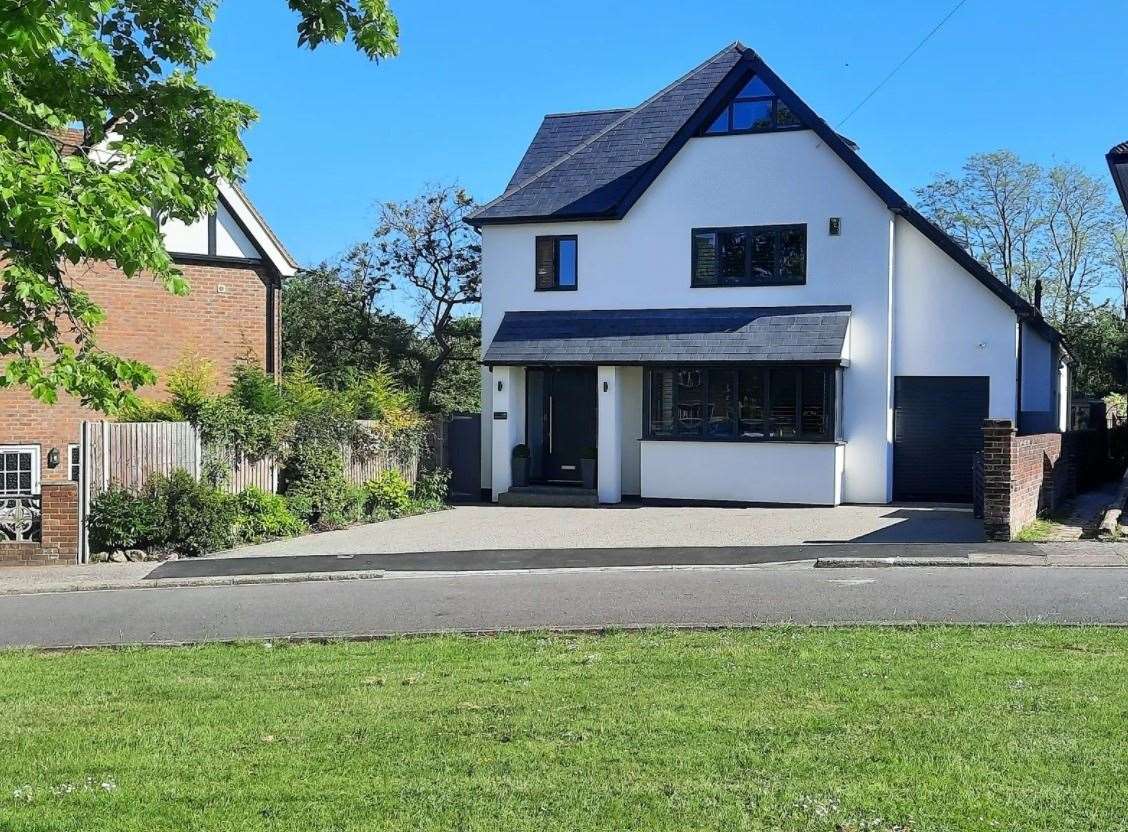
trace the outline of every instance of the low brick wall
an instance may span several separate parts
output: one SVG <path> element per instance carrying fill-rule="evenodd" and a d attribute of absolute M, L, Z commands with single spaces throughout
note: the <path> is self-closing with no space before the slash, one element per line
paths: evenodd
<path fill-rule="evenodd" d="M 1052 510 L 1065 500 L 1077 493 L 1080 467 L 1087 444 L 1081 433 L 1051 433 L 1017 436 L 1012 422 L 1004 420 L 989 420 L 984 423 L 983 474 L 984 522 L 987 538 L 995 540 L 1011 540 L 1023 528 L 1043 513 Z"/>
<path fill-rule="evenodd" d="M 67 564 L 76 562 L 79 538 L 78 507 L 78 489 L 75 483 L 42 483 L 42 525 L 41 542 L 24 542 L 0 541 L 0 566 L 11 565 L 34 565 Z"/>

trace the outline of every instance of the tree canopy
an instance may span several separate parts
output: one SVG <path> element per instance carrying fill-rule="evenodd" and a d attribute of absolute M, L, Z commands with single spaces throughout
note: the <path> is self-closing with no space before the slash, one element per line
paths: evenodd
<path fill-rule="evenodd" d="M 249 105 L 219 96 L 198 80 L 197 71 L 214 57 L 207 43 L 218 4 L 215 0 L 0 0 L 0 363 L 0 386 L 25 385 L 42 401 L 54 402 L 62 390 L 95 409 L 113 410 L 155 377 L 146 365 L 99 350 L 95 330 L 106 315 L 67 276 L 68 268 L 99 261 L 113 262 L 127 277 L 150 276 L 178 295 L 190 289 L 163 246 L 157 218 L 191 222 L 215 208 L 217 179 L 238 180 L 249 159 L 239 135 L 257 116 Z M 375 61 L 397 53 L 398 24 L 386 0 L 287 0 L 297 15 L 298 44 L 311 49 L 351 38 L 357 49 Z"/>

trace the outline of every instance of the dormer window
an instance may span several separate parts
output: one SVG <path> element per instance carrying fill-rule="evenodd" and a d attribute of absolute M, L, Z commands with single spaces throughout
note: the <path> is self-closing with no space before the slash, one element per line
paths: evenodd
<path fill-rule="evenodd" d="M 704 135 L 714 135 L 761 132 L 802 128 L 801 123 L 787 104 L 780 100 L 761 78 L 753 76 L 705 130 Z"/>

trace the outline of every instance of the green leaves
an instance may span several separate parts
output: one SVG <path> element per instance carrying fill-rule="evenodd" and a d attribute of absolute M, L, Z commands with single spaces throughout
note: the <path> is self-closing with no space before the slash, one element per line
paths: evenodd
<path fill-rule="evenodd" d="M 398 52 L 398 22 L 385 0 L 288 0 L 288 6 L 302 16 L 298 26 L 298 45 L 315 49 L 323 43 L 341 43 L 351 34 L 358 50 L 373 60 L 395 56 Z"/>
<path fill-rule="evenodd" d="M 190 223 L 215 208 L 217 179 L 236 180 L 243 176 L 249 158 L 239 135 L 257 116 L 245 103 L 223 98 L 199 82 L 195 72 L 213 57 L 208 40 L 217 5 L 216 0 L 0 0 L 0 386 L 25 385 L 42 401 L 55 402 L 63 391 L 95 409 L 113 411 L 131 400 L 133 391 L 155 378 L 144 365 L 107 354 L 96 347 L 95 328 L 106 316 L 75 284 L 74 278 L 93 263 L 112 263 L 125 277 L 154 279 L 178 296 L 188 293 L 188 284 L 165 250 L 153 213 Z M 324 42 L 341 42 L 351 35 L 358 48 L 373 60 L 397 54 L 398 24 L 384 0 L 289 0 L 299 15 L 299 43 L 314 48 Z"/>

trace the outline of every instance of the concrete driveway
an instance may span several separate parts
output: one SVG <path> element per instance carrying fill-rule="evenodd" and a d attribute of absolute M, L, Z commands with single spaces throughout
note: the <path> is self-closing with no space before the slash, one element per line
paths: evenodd
<path fill-rule="evenodd" d="M 369 554 L 510 549 L 538 549 L 745 546 L 764 546 L 832 543 L 906 544 L 911 543 L 976 543 L 984 541 L 982 523 L 972 516 L 970 508 L 920 505 L 853 505 L 834 507 L 762 507 L 740 508 L 647 506 L 627 503 L 620 507 L 591 509 L 502 507 L 490 504 L 458 506 L 447 511 L 237 549 L 213 557 L 321 554 Z"/>

